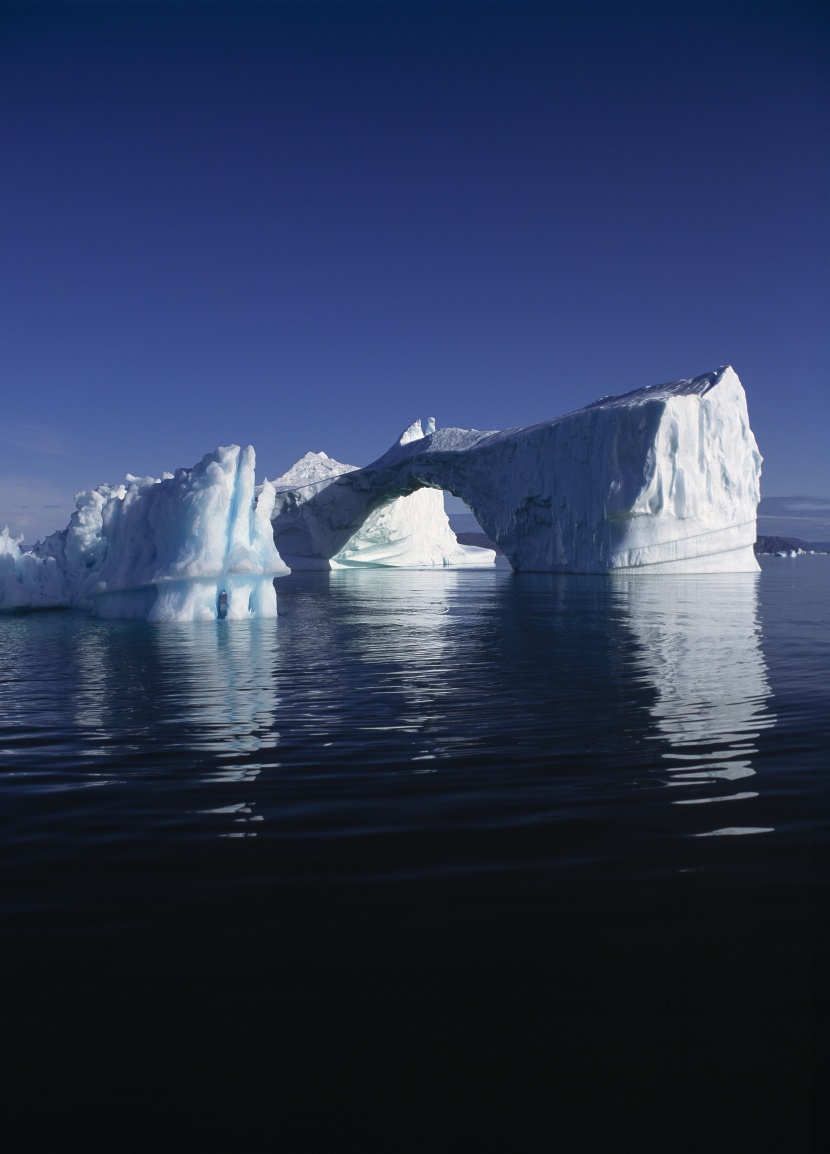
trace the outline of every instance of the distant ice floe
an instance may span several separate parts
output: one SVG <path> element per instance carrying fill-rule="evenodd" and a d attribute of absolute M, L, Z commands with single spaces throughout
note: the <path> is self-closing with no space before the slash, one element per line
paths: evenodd
<path fill-rule="evenodd" d="M 732 836 L 742 836 L 774 832 L 774 827 L 724 827 L 722 828 L 693 835 L 697 837 Z"/>

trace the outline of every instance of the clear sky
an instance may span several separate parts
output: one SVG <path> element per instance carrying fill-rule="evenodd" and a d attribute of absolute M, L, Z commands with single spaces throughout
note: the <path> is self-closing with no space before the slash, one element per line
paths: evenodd
<path fill-rule="evenodd" d="M 807 2 L 511 3 L 111 3 L 7 3 L 0 7 L 0 520 L 30 540 L 67 522 L 75 489 L 193 464 L 217 444 L 255 444 L 259 475 L 278 475 L 310 448 L 360 466 L 379 456 L 414 418 L 435 415 L 439 424 L 491 429 L 537 422 L 609 394 L 733 364 L 745 384 L 753 428 L 765 458 L 763 494 L 830 494 L 830 40 L 822 6 Z"/>

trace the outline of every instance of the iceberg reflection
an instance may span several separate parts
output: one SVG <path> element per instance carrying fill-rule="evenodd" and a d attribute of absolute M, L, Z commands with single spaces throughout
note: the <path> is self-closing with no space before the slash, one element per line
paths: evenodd
<path fill-rule="evenodd" d="M 276 688 L 277 634 L 274 621 L 255 621 L 238 623 L 221 621 L 213 628 L 190 624 L 173 625 L 154 631 L 154 642 L 159 662 L 175 668 L 178 685 L 177 708 L 165 721 L 172 729 L 186 725 L 188 749 L 213 756 L 207 760 L 208 771 L 198 780 L 204 785 L 255 782 L 264 766 L 250 758 L 277 747 L 279 739 L 275 716 L 278 699 Z M 245 796 L 230 803 L 197 810 L 198 814 L 218 819 L 218 836 L 227 838 L 256 837 L 256 824 L 265 820 L 256 810 L 256 803 Z"/>
<path fill-rule="evenodd" d="M 411 734 L 412 750 L 409 761 L 420 763 L 412 772 L 423 773 L 430 768 L 428 763 L 452 751 L 445 731 L 448 706 L 453 695 L 452 679 L 445 675 L 459 664 L 458 637 L 450 627 L 450 618 L 457 607 L 456 599 L 464 589 L 465 575 L 453 568 L 426 570 L 338 570 L 330 574 L 330 589 L 349 606 L 344 618 L 352 628 L 351 641 L 361 665 L 386 667 L 382 692 L 394 707 L 386 717 L 367 718 L 358 727 L 367 740 L 375 740 L 385 732 Z"/>
<path fill-rule="evenodd" d="M 97 762 L 106 761 L 112 784 L 139 777 L 158 779 L 173 791 L 256 781 L 264 763 L 275 764 L 273 750 L 280 742 L 275 720 L 279 701 L 276 674 L 278 656 L 276 621 L 259 621 L 169 624 L 162 628 L 85 621 L 72 650 L 74 723 L 82 739 L 75 749 L 82 759 L 94 759 L 83 780 L 73 779 L 72 788 L 98 783 Z M 254 836 L 246 828 L 263 820 L 248 795 L 238 795 L 227 802 L 198 812 L 223 815 L 222 828 L 231 823 L 233 832 L 223 836 Z M 192 799 L 183 802 L 192 814 Z"/>
<path fill-rule="evenodd" d="M 706 803 L 745 801 L 759 796 L 748 785 L 755 772 L 753 762 L 758 734 L 776 722 L 769 708 L 771 691 L 760 641 L 757 576 L 746 574 L 725 574 L 700 577 L 678 575 L 656 578 L 632 575 L 612 577 L 615 593 L 625 611 L 627 625 L 639 644 L 634 663 L 656 694 L 651 709 L 655 731 L 648 738 L 664 742 L 668 748 L 662 754 L 668 775 L 667 784 L 691 795 L 672 798 L 675 805 L 701 805 Z M 711 834 L 766 832 L 766 827 L 735 826 L 707 832 Z M 733 783 L 740 781 L 745 788 L 735 790 Z"/>
<path fill-rule="evenodd" d="M 186 726 L 188 748 L 229 758 L 276 747 L 279 736 L 275 729 L 276 692 L 277 632 L 274 622 L 218 622 L 215 626 L 185 623 L 154 630 L 153 643 L 158 662 L 175 676 L 176 694 L 169 700 L 172 707 L 162 723 L 172 726 Z"/>

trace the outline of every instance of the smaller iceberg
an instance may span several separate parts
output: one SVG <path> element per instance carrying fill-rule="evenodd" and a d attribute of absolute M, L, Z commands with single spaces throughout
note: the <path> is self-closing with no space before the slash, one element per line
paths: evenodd
<path fill-rule="evenodd" d="M 274 545 L 271 523 L 275 492 L 268 480 L 256 491 L 254 449 L 228 445 L 206 455 L 198 465 L 156 478 L 138 478 L 128 475 L 122 485 L 103 485 L 76 495 L 76 509 L 67 526 L 25 552 L 5 528 L 0 535 L 0 610 L 81 607 L 100 617 L 174 621 L 276 617 L 277 607 L 273 578 L 288 572 Z"/>
<path fill-rule="evenodd" d="M 6 527 L 0 536 L 0 611 L 26 608 L 62 608 L 77 607 L 92 608 L 91 603 L 83 598 L 81 591 L 90 576 L 100 569 L 106 550 L 106 542 L 102 534 L 103 509 L 110 498 L 125 495 L 127 486 L 102 484 L 95 489 L 77 493 L 75 497 L 76 508 L 66 528 L 56 531 L 26 551 L 19 549 L 22 538 L 12 539 Z"/>
<path fill-rule="evenodd" d="M 291 532 L 286 530 L 291 512 L 313 495 L 318 496 L 339 477 L 359 471 L 358 467 L 337 462 L 323 453 L 309 452 L 287 472 L 275 480 L 276 500 L 273 522 L 275 539 L 292 568 L 325 568 L 338 569 L 368 567 L 418 568 L 489 566 L 495 562 L 494 550 L 460 544 L 452 530 L 444 506 L 443 493 L 438 489 L 426 488 L 387 500 L 369 514 L 363 523 L 335 554 L 326 560 L 291 554 Z M 397 443 L 402 445 L 421 440 L 435 431 L 434 419 L 429 419 L 426 433 L 418 420 L 404 431 Z M 335 506 L 331 509 L 334 520 L 340 520 L 343 512 Z M 342 495 L 343 489 L 332 489 L 332 496 Z"/>
<path fill-rule="evenodd" d="M 129 478 L 127 483 L 116 485 L 102 484 L 92 490 L 83 491 L 75 495 L 76 507 L 66 528 L 57 531 L 34 545 L 32 552 L 35 556 L 56 565 L 61 577 L 61 604 L 68 607 L 92 608 L 92 603 L 81 594 L 92 575 L 100 570 L 106 554 L 106 541 L 102 533 L 103 511 L 110 498 L 123 498 L 127 490 L 127 485 L 134 478 Z"/>
<path fill-rule="evenodd" d="M 11 611 L 23 609 L 44 609 L 66 607 L 68 603 L 64 596 L 62 574 L 54 558 L 37 556 L 34 552 L 21 550 L 22 536 L 13 538 L 5 525 L 0 531 L 0 611 Z"/>
<path fill-rule="evenodd" d="M 217 448 L 192 469 L 180 469 L 161 480 L 127 478 L 123 492 L 110 497 L 102 509 L 102 532 L 106 548 L 100 568 L 81 586 L 80 598 L 91 602 L 94 614 L 100 617 L 137 618 L 153 621 L 182 621 L 276 617 L 277 607 L 273 578 L 288 572 L 274 545 L 270 521 L 274 500 L 274 486 L 267 480 L 255 494 L 255 450 L 235 446 Z"/>

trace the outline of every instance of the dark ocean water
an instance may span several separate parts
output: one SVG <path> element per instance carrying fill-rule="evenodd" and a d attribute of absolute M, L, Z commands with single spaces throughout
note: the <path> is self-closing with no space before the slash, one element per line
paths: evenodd
<path fill-rule="evenodd" d="M 593 1127 L 636 1134 L 639 1149 L 672 1149 L 696 1127 L 719 1136 L 709 1149 L 819 1149 L 824 1107 L 822 1050 L 830 889 L 830 557 L 772 558 L 761 575 L 603 578 L 465 571 L 298 574 L 278 581 L 279 622 L 151 626 L 58 612 L 0 617 L 0 817 L 2 821 L 4 1044 L 9 1092 L 19 1101 L 121 1102 L 126 1113 L 172 1096 L 228 1123 L 222 1103 L 249 1096 L 280 1116 L 299 1105 L 311 1128 L 344 1100 L 422 1120 L 440 1097 L 466 1103 L 478 1120 L 515 1095 L 523 1106 L 510 1114 L 511 1149 L 584 1147 L 556 1130 L 564 1116 L 578 1117 L 587 1149 Z"/>

